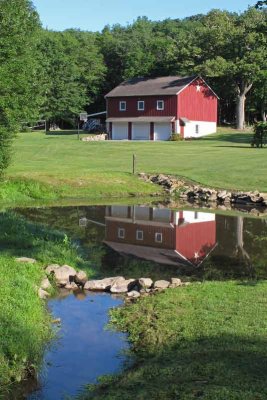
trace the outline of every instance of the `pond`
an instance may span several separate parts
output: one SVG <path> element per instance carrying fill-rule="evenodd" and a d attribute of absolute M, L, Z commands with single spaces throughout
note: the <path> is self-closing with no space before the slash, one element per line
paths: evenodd
<path fill-rule="evenodd" d="M 48 226 L 49 229 L 62 232 L 82 250 L 84 256 L 93 267 L 98 277 L 123 275 L 127 278 L 138 278 L 146 276 L 155 279 L 179 276 L 192 280 L 215 279 L 261 279 L 267 277 L 267 219 L 251 217 L 247 214 L 229 215 L 218 214 L 201 209 L 187 210 L 182 209 L 176 210 L 161 206 L 113 206 L 87 206 L 15 209 L 10 212 L 35 224 Z M 57 338 L 46 352 L 39 381 L 28 390 L 28 400 L 43 400 L 61 399 L 63 395 L 73 396 L 80 392 L 85 384 L 94 383 L 100 375 L 118 372 L 128 360 L 125 351 L 128 347 L 126 335 L 106 329 L 109 308 L 121 305 L 124 299 L 112 297 L 108 294 L 98 294 L 79 292 L 72 294 L 61 291 L 56 298 L 49 300 L 48 305 L 54 317 L 62 319 Z M 16 399 L 24 398 L 17 395 Z"/>
<path fill-rule="evenodd" d="M 122 275 L 128 278 L 138 278 L 148 274 L 152 279 L 163 278 L 170 278 L 176 274 L 182 274 L 195 278 L 267 278 L 267 272 L 266 258 L 267 254 L 267 219 L 253 217 L 248 214 L 228 215 L 209 212 L 204 209 L 184 210 L 175 210 L 161 206 L 159 207 L 114 205 L 108 206 L 61 207 L 30 209 L 19 209 L 15 212 L 35 223 L 47 224 L 50 228 L 65 232 L 70 238 L 83 248 L 84 254 L 91 262 L 99 277 Z"/>

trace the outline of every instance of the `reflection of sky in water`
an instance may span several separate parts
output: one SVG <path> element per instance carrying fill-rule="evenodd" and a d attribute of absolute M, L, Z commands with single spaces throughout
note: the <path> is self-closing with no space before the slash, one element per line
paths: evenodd
<path fill-rule="evenodd" d="M 64 298 L 54 299 L 49 302 L 49 306 L 55 318 L 61 318 L 62 325 L 59 332 L 60 338 L 47 353 L 45 357 L 44 367 L 41 379 L 41 390 L 28 397 L 29 400 L 60 400 L 65 395 L 75 395 L 85 384 L 94 383 L 99 376 L 115 372 L 122 367 L 124 358 L 122 354 L 122 350 L 127 348 L 127 344 L 125 335 L 104 329 L 108 321 L 108 310 L 121 304 L 121 300 L 112 298 L 109 294 L 88 294 L 82 302 L 73 295 Z"/>

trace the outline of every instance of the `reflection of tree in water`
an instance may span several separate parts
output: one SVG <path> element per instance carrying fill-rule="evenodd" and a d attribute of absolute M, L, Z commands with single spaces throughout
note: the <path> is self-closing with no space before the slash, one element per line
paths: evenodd
<path fill-rule="evenodd" d="M 251 218 L 245 218 L 241 216 L 234 217 L 216 216 L 217 226 L 217 231 L 218 247 L 207 261 L 205 261 L 202 270 L 205 277 L 218 279 L 229 278 L 267 278 L 267 247 L 265 244 L 267 240 L 267 227 L 266 220 Z"/>

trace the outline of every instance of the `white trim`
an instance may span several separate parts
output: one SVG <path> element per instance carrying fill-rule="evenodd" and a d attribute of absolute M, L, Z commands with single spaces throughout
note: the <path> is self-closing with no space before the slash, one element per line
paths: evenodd
<path fill-rule="evenodd" d="M 119 104 L 119 111 L 123 111 L 121 112 L 126 111 L 126 107 L 127 105 L 126 101 L 120 101 Z M 125 108 L 122 108 L 123 103 L 125 106 Z"/>
<path fill-rule="evenodd" d="M 136 240 L 143 241 L 144 239 L 144 234 L 143 230 L 136 230 Z M 139 234 L 141 234 L 141 237 L 139 237 Z"/>
<path fill-rule="evenodd" d="M 140 111 L 144 111 L 145 109 L 145 101 L 143 100 L 138 100 L 137 103 L 137 110 Z M 140 104 L 144 105 L 142 106 L 144 107 L 140 108 Z"/>
<path fill-rule="evenodd" d="M 163 241 L 163 234 L 160 232 L 156 232 L 155 235 L 155 242 L 158 243 L 162 243 Z M 160 235 L 161 239 L 162 240 L 157 240 L 157 235 Z"/>
<path fill-rule="evenodd" d="M 124 239 L 125 237 L 125 229 L 123 228 L 118 228 L 118 238 L 120 239 Z"/>
<path fill-rule="evenodd" d="M 156 109 L 159 111 L 163 111 L 165 108 L 165 104 L 164 100 L 157 100 L 157 105 Z M 159 107 L 159 102 L 163 103 L 162 104 L 162 107 Z"/>

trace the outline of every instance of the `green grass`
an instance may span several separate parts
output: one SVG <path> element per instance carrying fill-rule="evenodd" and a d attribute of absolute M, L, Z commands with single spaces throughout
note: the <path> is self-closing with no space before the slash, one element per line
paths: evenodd
<path fill-rule="evenodd" d="M 44 267 L 51 263 L 68 264 L 78 269 L 86 269 L 88 273 L 92 275 L 92 269 L 89 263 L 84 260 L 81 249 L 72 243 L 70 239 L 63 233 L 41 225 L 27 222 L 24 218 L 19 216 L 14 212 L 0 213 L 0 252 L 0 344 L 0 399 L 5 399 L 6 394 L 13 388 L 12 384 L 26 378 L 29 372 L 37 369 L 42 358 L 44 347 L 51 336 L 50 320 L 44 303 L 38 298 L 37 291 L 41 281 L 45 276 Z M 16 263 L 15 258 L 21 256 L 35 258 L 38 262 L 34 264 Z"/>
<path fill-rule="evenodd" d="M 10 388 L 11 383 L 18 382 L 27 376 L 29 372 L 35 370 L 40 362 L 46 341 L 51 337 L 49 318 L 46 309 L 37 295 L 36 288 L 40 283 L 43 273 L 39 265 L 35 264 L 19 264 L 9 257 L 0 255 L 0 278 L 1 282 L 0 289 L 0 392 L 0 398 L 4 398 Z"/>
<path fill-rule="evenodd" d="M 152 194 L 159 189 L 153 185 L 144 183 L 131 174 L 133 153 L 137 155 L 137 170 L 153 173 L 164 173 L 177 175 L 210 186 L 221 188 L 267 191 L 266 169 L 267 165 L 266 149 L 251 148 L 249 143 L 252 134 L 248 132 L 243 133 L 221 128 L 219 134 L 213 135 L 197 140 L 177 142 L 86 142 L 78 141 L 75 135 L 62 135 L 62 132 L 46 135 L 40 132 L 19 134 L 15 142 L 13 163 L 7 171 L 8 178 L 18 180 L 24 179 L 46 185 L 46 195 L 61 197 L 79 197 L 96 198 L 117 196 L 146 195 Z M 21 187 L 22 196 L 39 198 L 43 190 L 33 190 L 30 194 Z"/>
<path fill-rule="evenodd" d="M 133 346 L 134 364 L 117 376 L 103 377 L 97 386 L 89 386 L 79 398 L 83 400 L 91 399 L 120 400 L 132 399 L 139 400 L 148 399 L 167 400 L 171 399 L 188 400 L 200 399 L 205 400 L 265 400 L 267 396 L 267 322 L 266 318 L 267 296 L 267 282 L 207 282 L 200 285 L 196 284 L 184 288 L 170 289 L 164 293 L 139 300 L 136 304 L 113 310 L 111 319 L 117 328 L 128 332 Z"/>

